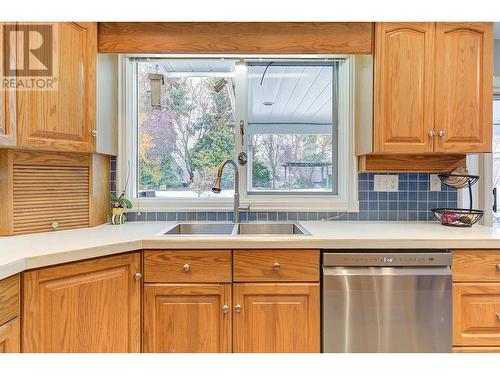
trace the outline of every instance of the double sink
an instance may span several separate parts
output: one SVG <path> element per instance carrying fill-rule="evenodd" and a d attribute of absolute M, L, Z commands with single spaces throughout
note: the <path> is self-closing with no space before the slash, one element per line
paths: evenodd
<path fill-rule="evenodd" d="M 298 223 L 218 223 L 205 222 L 203 223 L 179 223 L 167 231 L 160 234 L 162 236 L 173 236 L 171 235 L 183 236 L 202 235 L 200 236 L 213 235 L 299 235 L 311 235 L 303 226 Z"/>

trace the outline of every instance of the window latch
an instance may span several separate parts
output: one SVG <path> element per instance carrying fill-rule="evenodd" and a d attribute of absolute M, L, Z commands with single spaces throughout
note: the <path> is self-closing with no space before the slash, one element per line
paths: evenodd
<path fill-rule="evenodd" d="M 241 145 L 244 146 L 244 121 L 242 120 L 240 120 L 240 129 L 241 141 Z"/>
<path fill-rule="evenodd" d="M 493 190 L 493 212 L 496 213 L 497 211 L 497 190 L 496 186 Z"/>

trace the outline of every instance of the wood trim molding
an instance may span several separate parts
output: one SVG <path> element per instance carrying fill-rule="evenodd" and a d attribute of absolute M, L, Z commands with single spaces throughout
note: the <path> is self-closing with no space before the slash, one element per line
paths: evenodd
<path fill-rule="evenodd" d="M 373 36 L 374 24 L 369 22 L 199 22 L 180 22 L 176 23 L 162 22 L 99 22 L 98 27 L 98 52 L 127 53 L 224 53 L 251 54 L 256 53 L 279 54 L 371 54 L 373 49 Z"/>
<path fill-rule="evenodd" d="M 89 164 L 90 178 L 89 182 L 91 185 L 89 189 L 90 214 L 89 223 L 91 227 L 103 224 L 109 221 L 111 206 L 109 197 L 110 185 L 110 158 L 108 155 L 96 154 L 89 155 Z"/>
<path fill-rule="evenodd" d="M 378 155 L 364 155 L 358 157 L 358 172 L 432 172 L 436 173 L 443 172 L 449 172 L 460 166 L 466 166 L 466 156 L 453 154 L 403 155 Z"/>

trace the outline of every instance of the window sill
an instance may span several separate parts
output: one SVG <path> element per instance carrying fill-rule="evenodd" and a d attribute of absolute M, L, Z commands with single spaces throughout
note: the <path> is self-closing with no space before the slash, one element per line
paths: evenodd
<path fill-rule="evenodd" d="M 288 212 L 292 211 L 303 212 L 320 212 L 324 211 L 345 212 L 359 212 L 359 204 L 357 200 L 348 201 L 324 196 L 322 197 L 311 197 L 300 199 L 279 198 L 275 197 L 271 200 L 257 199 L 254 198 L 239 202 L 243 205 L 250 205 L 250 211 L 259 212 L 265 211 Z M 190 200 L 157 198 L 132 199 L 133 209 L 128 211 L 154 212 L 198 212 L 208 211 L 212 212 L 233 211 L 233 199 L 231 198 Z"/>

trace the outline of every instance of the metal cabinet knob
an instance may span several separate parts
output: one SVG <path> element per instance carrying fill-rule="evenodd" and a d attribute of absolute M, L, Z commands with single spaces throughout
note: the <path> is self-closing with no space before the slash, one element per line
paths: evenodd
<path fill-rule="evenodd" d="M 445 131 L 444 130 L 440 130 L 438 133 L 439 137 L 444 137 L 445 135 Z"/>
<path fill-rule="evenodd" d="M 497 320 L 499 320 L 500 322 L 500 312 L 497 312 L 496 315 Z"/>
<path fill-rule="evenodd" d="M 499 271 L 500 271 L 500 263 L 496 265 L 496 269 Z"/>
<path fill-rule="evenodd" d="M 242 310 L 242 306 L 238 304 L 236 306 L 235 304 L 234 310 L 236 313 L 240 313 Z"/>
<path fill-rule="evenodd" d="M 98 136 L 97 135 L 97 130 L 91 130 L 91 135 L 94 137 Z"/>
<path fill-rule="evenodd" d="M 188 264 L 184 264 L 183 269 L 184 273 L 185 271 L 186 273 L 190 271 L 190 265 Z"/>
<path fill-rule="evenodd" d="M 434 130 L 430 130 L 428 134 L 430 138 L 431 137 L 433 137 L 437 134 L 436 133 Z"/>
<path fill-rule="evenodd" d="M 226 314 L 229 312 L 229 308 L 228 305 L 223 305 L 222 308 L 223 313 Z"/>
<path fill-rule="evenodd" d="M 52 229 L 58 229 L 59 225 L 60 224 L 56 221 L 51 224 Z"/>
<path fill-rule="evenodd" d="M 273 268 L 275 271 L 279 271 L 281 266 L 280 267 L 280 263 L 276 262 L 273 264 Z"/>
<path fill-rule="evenodd" d="M 139 281 L 140 280 L 142 279 L 142 274 L 138 272 L 135 274 L 135 280 Z"/>

